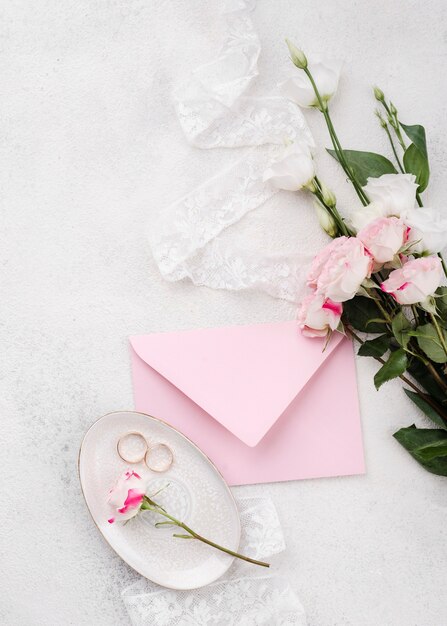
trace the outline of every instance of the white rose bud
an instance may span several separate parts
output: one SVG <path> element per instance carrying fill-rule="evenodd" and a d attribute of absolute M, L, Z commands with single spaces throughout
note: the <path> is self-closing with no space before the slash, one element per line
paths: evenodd
<path fill-rule="evenodd" d="M 329 213 L 326 208 L 322 206 L 320 202 L 316 201 L 315 200 L 314 204 L 318 220 L 323 230 L 332 238 L 336 236 L 338 231 L 336 223 L 333 217 Z"/>
<path fill-rule="evenodd" d="M 379 87 L 375 86 L 374 89 L 374 95 L 377 101 L 382 102 L 384 101 L 384 94 L 382 90 Z"/>
<path fill-rule="evenodd" d="M 286 39 L 286 43 L 288 47 L 292 62 L 294 63 L 294 65 L 300 69 L 305 69 L 307 66 L 307 59 L 303 51 L 296 47 L 293 43 Z"/>
<path fill-rule="evenodd" d="M 320 184 L 323 201 L 325 202 L 325 204 L 331 208 L 334 208 L 336 205 L 336 197 L 334 193 L 326 186 L 324 182 L 320 181 Z"/>

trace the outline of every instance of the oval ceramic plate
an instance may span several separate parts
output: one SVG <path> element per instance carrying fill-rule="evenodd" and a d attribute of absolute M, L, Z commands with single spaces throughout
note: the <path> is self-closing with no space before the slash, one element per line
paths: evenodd
<path fill-rule="evenodd" d="M 112 511 L 107 502 L 108 493 L 121 473 L 130 468 L 149 479 L 147 496 L 162 490 L 154 499 L 172 515 L 184 522 L 201 535 L 234 551 L 238 549 L 241 531 L 239 515 L 231 492 L 215 466 L 193 443 L 176 430 L 156 418 L 138 412 L 124 411 L 107 414 L 93 424 L 84 437 L 79 453 L 79 475 L 84 496 L 93 520 L 109 544 L 125 562 L 142 575 L 160 585 L 175 589 L 193 589 L 209 584 L 224 574 L 233 561 L 232 557 L 198 541 L 172 537 L 173 532 L 183 532 L 177 528 L 156 528 L 153 524 L 161 518 L 150 511 L 141 512 L 126 523 L 107 523 Z M 164 443 L 173 451 L 174 461 L 168 472 L 160 473 L 149 470 L 144 463 L 128 464 L 119 457 L 117 449 L 118 438 L 131 431 L 141 432 L 150 444 Z"/>

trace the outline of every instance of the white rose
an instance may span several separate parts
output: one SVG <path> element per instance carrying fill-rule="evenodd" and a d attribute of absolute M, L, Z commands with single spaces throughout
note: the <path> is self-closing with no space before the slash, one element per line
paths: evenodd
<path fill-rule="evenodd" d="M 286 148 L 281 159 L 271 165 L 264 173 L 263 180 L 272 183 L 276 188 L 291 191 L 297 191 L 311 182 L 315 175 L 315 165 L 309 147 L 303 143 L 295 142 Z"/>
<path fill-rule="evenodd" d="M 330 100 L 337 90 L 342 63 L 338 60 L 313 57 L 308 60 L 308 68 L 314 80 L 322 100 L 326 102 Z M 293 101 L 301 107 L 318 107 L 318 101 L 309 78 L 304 71 L 299 71 L 295 76 L 290 78 L 280 85 L 281 92 L 287 98 Z"/>
<path fill-rule="evenodd" d="M 399 217 L 405 212 L 413 208 L 415 203 L 416 193 L 418 186 L 415 182 L 415 176 L 411 174 L 385 174 L 377 178 L 368 178 L 368 182 L 364 189 L 371 202 L 376 203 L 382 207 L 383 216 L 387 217 L 392 216 Z"/>
<path fill-rule="evenodd" d="M 371 202 L 369 205 L 360 208 L 354 211 L 350 216 L 350 223 L 354 230 L 359 231 L 375 220 L 381 217 L 387 217 L 387 213 L 385 207 L 379 203 L 375 202 Z"/>
<path fill-rule="evenodd" d="M 434 254 L 441 251 L 447 247 L 447 217 L 443 217 L 441 213 L 435 209 L 424 207 L 419 208 L 412 208 L 403 215 L 404 222 L 410 228 L 408 236 L 408 242 L 414 242 L 410 250 L 413 252 Z"/>
<path fill-rule="evenodd" d="M 138 474 L 134 471 L 128 469 L 117 481 L 115 485 L 110 491 L 108 501 L 109 505 L 113 508 L 114 514 L 108 521 L 110 523 L 117 521 L 126 521 L 139 513 L 142 504 L 146 489 L 146 481 Z"/>

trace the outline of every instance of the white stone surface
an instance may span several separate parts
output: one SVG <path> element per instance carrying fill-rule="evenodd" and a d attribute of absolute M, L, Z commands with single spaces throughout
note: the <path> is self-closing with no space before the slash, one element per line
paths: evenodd
<path fill-rule="evenodd" d="M 5 0 L 0 8 L 2 37 L 1 100 L 1 309 L 0 442 L 3 488 L 0 533 L 0 622 L 9 626 L 122 625 L 129 623 L 119 593 L 136 576 L 105 544 L 90 519 L 80 492 L 76 466 L 79 441 L 92 420 L 109 410 L 133 407 L 126 336 L 151 331 L 288 319 L 296 313 L 289 304 L 255 293 L 227 293 L 162 281 L 146 244 L 145 226 L 151 216 L 222 166 L 229 152 L 192 150 L 183 138 L 173 112 L 172 92 L 189 69 L 214 54 L 220 42 L 219 2 L 176 0 L 170 2 L 63 0 Z M 372 384 L 374 362 L 357 361 L 367 466 L 366 476 L 295 482 L 238 489 L 238 493 L 271 494 L 284 526 L 288 548 L 276 565 L 288 576 L 306 608 L 311 626 L 444 626 L 447 622 L 446 581 L 446 480 L 424 472 L 390 436 L 399 426 L 425 422 L 394 382 L 376 393 Z M 345 147 L 388 151 L 374 116 L 370 85 L 376 83 L 398 104 L 403 121 L 426 125 L 433 173 L 429 202 L 444 203 L 446 149 L 445 144 L 447 23 L 443 0 L 371 1 L 260 0 L 253 17 L 263 44 L 257 90 L 268 94 L 291 70 L 283 40 L 288 35 L 305 49 L 340 55 L 346 59 L 345 73 L 332 112 Z M 316 250 L 323 240 L 306 199 L 285 192 L 243 220 L 236 235 L 248 246 Z M 336 186 L 342 207 L 356 201 L 335 164 L 320 148 L 318 158 L 321 175 Z M 329 145 L 318 113 L 308 114 L 309 121 L 319 144 Z"/>

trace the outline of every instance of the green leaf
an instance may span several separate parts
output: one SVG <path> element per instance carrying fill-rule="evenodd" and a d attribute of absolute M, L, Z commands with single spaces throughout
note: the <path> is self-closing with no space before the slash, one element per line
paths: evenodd
<path fill-rule="evenodd" d="M 408 367 L 408 371 L 412 376 L 423 388 L 428 394 L 436 400 L 438 404 L 447 408 L 447 400 L 445 392 L 439 385 L 425 365 L 418 359 L 413 359 Z M 434 363 L 432 367 L 436 367 Z"/>
<path fill-rule="evenodd" d="M 431 400 L 431 402 L 436 404 L 436 401 L 427 394 L 419 394 L 404 388 L 404 391 L 409 398 L 413 401 L 420 410 L 436 424 L 447 431 L 447 413 L 443 413 L 443 411 L 441 407 L 435 410 L 424 398 L 424 397 Z"/>
<path fill-rule="evenodd" d="M 377 333 L 383 333 L 384 328 L 382 323 L 381 313 L 374 300 L 356 295 L 354 298 L 348 301 L 343 304 L 343 316 L 354 329 L 364 332 Z"/>
<path fill-rule="evenodd" d="M 352 150 L 343 150 L 346 162 L 352 170 L 357 181 L 363 186 L 366 186 L 368 177 L 377 178 L 384 174 L 397 173 L 395 168 L 391 161 L 381 155 L 376 153 Z M 335 159 L 339 161 L 338 157 L 334 150 L 327 149 L 328 153 Z"/>
<path fill-rule="evenodd" d="M 362 356 L 381 357 L 389 348 L 389 343 L 390 341 L 388 335 L 382 335 L 371 340 L 365 341 L 365 343 L 361 345 L 360 349 L 358 351 L 358 355 Z"/>
<path fill-rule="evenodd" d="M 426 135 L 425 128 L 420 125 L 406 125 L 400 122 L 401 126 L 408 137 L 426 159 L 428 160 L 428 157 L 426 141 Z"/>
<path fill-rule="evenodd" d="M 413 173 L 416 177 L 416 181 L 419 185 L 418 192 L 423 192 L 428 185 L 430 173 L 428 159 L 420 151 L 415 144 L 410 144 L 406 150 L 403 157 L 404 168 L 407 173 Z"/>
<path fill-rule="evenodd" d="M 379 370 L 374 377 L 374 383 L 377 390 L 386 382 L 401 375 L 406 371 L 408 363 L 406 352 L 401 348 L 391 353 L 387 361 Z"/>
<path fill-rule="evenodd" d="M 447 363 L 447 355 L 443 348 L 436 330 L 432 324 L 427 324 L 422 326 L 417 327 L 414 331 L 410 331 L 409 334 L 416 337 L 419 346 L 430 359 L 436 363 Z M 447 332 L 443 329 L 441 329 L 446 343 L 447 343 Z"/>
<path fill-rule="evenodd" d="M 406 348 L 410 339 L 408 332 L 412 327 L 409 321 L 401 310 L 392 320 L 392 330 L 395 337 L 398 342 L 402 347 Z"/>
<path fill-rule="evenodd" d="M 415 425 L 406 428 L 402 428 L 393 435 L 400 444 L 412 455 L 414 459 L 430 472 L 437 475 L 447 476 L 447 432 L 439 429 L 417 429 Z"/>

